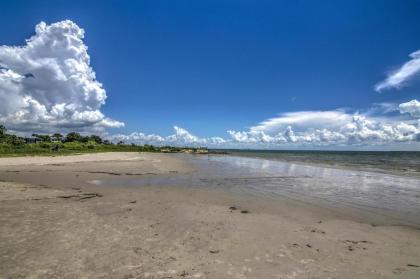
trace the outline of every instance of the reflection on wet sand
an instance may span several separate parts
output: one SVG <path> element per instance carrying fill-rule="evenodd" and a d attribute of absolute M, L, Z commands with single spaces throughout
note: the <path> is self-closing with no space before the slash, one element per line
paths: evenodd
<path fill-rule="evenodd" d="M 217 188 L 247 195 L 255 195 L 274 199 L 284 197 L 311 203 L 344 208 L 350 208 L 362 211 L 366 214 L 371 213 L 382 214 L 396 219 L 398 223 L 420 226 L 420 221 L 418 217 L 420 213 L 420 180 L 416 178 L 379 173 L 340 169 L 253 158 L 230 156 L 206 156 L 174 155 L 185 159 L 196 167 L 196 171 L 192 173 L 154 177 L 149 176 L 141 177 L 126 177 L 110 178 L 100 182 L 104 185 L 116 185 L 120 186 L 129 185 L 179 185 L 192 187 Z"/>

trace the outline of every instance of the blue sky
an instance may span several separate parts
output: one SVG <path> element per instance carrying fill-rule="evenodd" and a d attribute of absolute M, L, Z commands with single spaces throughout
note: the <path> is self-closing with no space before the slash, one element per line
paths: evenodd
<path fill-rule="evenodd" d="M 50 24 L 69 19 L 85 31 L 84 43 L 91 58 L 90 65 L 106 91 L 107 98 L 100 110 L 105 116 L 125 123 L 124 127 L 106 129 L 107 133 L 129 134 L 135 132 L 166 136 L 172 134 L 174 125 L 187 129 L 190 133 L 202 137 L 229 137 L 226 131 L 248 131 L 262 122 L 287 113 L 307 111 L 346 111 L 346 113 L 369 112 L 380 103 L 397 105 L 418 98 L 420 90 L 420 79 L 412 78 L 401 87 L 378 91 L 374 88 L 377 83 L 386 79 L 390 72 L 397 69 L 410 60 L 409 54 L 420 49 L 420 1 L 401 1 L 0 1 L 0 45 L 14 46 L 23 45 L 34 33 L 34 27 L 42 21 Z M 394 109 L 391 113 L 372 116 L 390 119 L 405 116 Z M 407 116 L 402 120 L 415 122 Z"/>

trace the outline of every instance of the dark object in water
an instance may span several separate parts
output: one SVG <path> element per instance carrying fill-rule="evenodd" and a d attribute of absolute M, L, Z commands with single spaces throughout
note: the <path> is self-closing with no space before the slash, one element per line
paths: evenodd
<path fill-rule="evenodd" d="M 219 253 L 219 250 L 210 250 L 209 252 L 213 254 L 215 254 Z"/>
<path fill-rule="evenodd" d="M 234 206 L 229 207 L 230 210 L 234 210 L 238 209 Z"/>
<path fill-rule="evenodd" d="M 247 210 L 241 210 L 241 213 L 243 214 L 247 214 L 250 212 Z"/>
<path fill-rule="evenodd" d="M 137 202 L 136 200 L 132 200 L 134 201 L 130 201 L 129 203 L 133 204 Z"/>

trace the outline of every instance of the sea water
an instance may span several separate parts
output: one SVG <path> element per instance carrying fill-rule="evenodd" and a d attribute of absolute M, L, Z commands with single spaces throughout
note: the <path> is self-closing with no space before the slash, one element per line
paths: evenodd
<path fill-rule="evenodd" d="M 348 167 L 342 161 L 351 162 L 347 158 L 336 163 L 339 167 L 334 167 L 330 164 L 309 164 L 307 160 L 303 163 L 292 162 L 287 160 L 282 160 L 275 154 L 265 154 L 261 156 L 240 155 L 236 154 L 228 155 L 199 155 L 176 154 L 171 155 L 185 160 L 195 167 L 195 171 L 187 174 L 137 177 L 131 176 L 110 178 L 100 183 L 120 186 L 167 185 L 216 189 L 220 189 L 239 194 L 257 196 L 277 200 L 286 198 L 315 205 L 324 206 L 334 209 L 344 210 L 348 209 L 363 215 L 381 216 L 382 222 L 386 224 L 408 225 L 420 228 L 420 179 L 413 171 L 407 176 L 400 167 L 397 172 L 392 166 L 383 167 L 385 163 L 373 163 L 375 167 L 369 167 L 369 172 L 361 169 L 367 164 L 366 160 L 359 162 L 355 166 Z M 390 156 L 390 160 L 398 160 Z"/>

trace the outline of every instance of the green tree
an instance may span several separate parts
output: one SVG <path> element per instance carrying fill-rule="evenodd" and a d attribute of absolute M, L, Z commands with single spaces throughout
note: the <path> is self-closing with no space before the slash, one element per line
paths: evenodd
<path fill-rule="evenodd" d="M 79 133 L 73 132 L 66 134 L 65 141 L 68 142 L 80 142 L 82 138 L 82 137 Z"/>
<path fill-rule="evenodd" d="M 146 151 L 152 151 L 150 152 L 156 151 L 156 148 L 152 145 L 146 144 L 143 146 L 145 152 Z"/>
<path fill-rule="evenodd" d="M 22 138 L 18 137 L 15 135 L 7 135 L 6 140 L 7 143 L 14 145 L 20 145 L 24 144 L 24 140 Z"/>
<path fill-rule="evenodd" d="M 78 141 L 84 143 L 88 143 L 90 139 L 90 137 L 88 136 L 81 136 L 80 140 Z"/>
<path fill-rule="evenodd" d="M 58 133 L 54 133 L 52 136 L 52 138 L 57 140 L 58 141 L 62 141 L 64 137 L 63 136 L 62 134 Z"/>
<path fill-rule="evenodd" d="M 0 125 L 0 137 L 4 137 L 6 134 L 7 130 L 5 126 L 4 125 Z"/>
<path fill-rule="evenodd" d="M 50 135 L 36 134 L 32 134 L 32 136 L 41 140 L 44 142 L 51 142 L 51 137 Z"/>
<path fill-rule="evenodd" d="M 101 137 L 96 135 L 91 135 L 90 138 L 91 141 L 94 141 L 98 144 L 102 144 L 103 142 L 103 141 Z"/>

